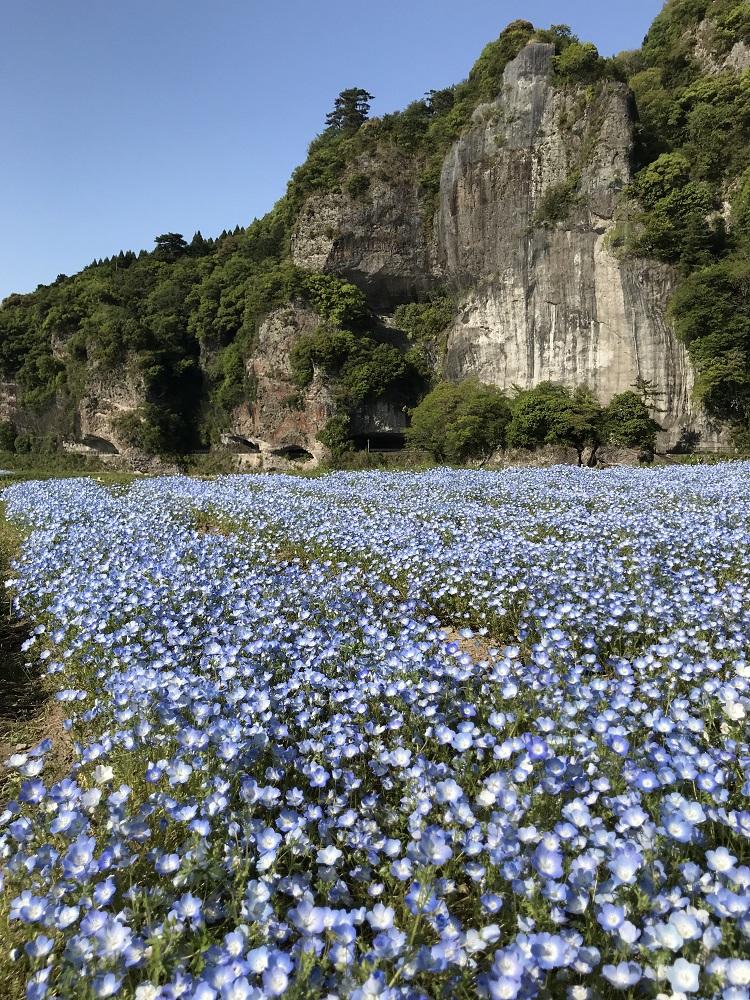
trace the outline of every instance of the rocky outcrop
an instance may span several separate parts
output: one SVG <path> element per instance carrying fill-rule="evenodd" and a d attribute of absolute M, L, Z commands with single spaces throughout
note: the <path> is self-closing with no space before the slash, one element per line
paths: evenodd
<path fill-rule="evenodd" d="M 335 410 L 327 382 L 321 373 L 316 373 L 311 385 L 302 391 L 294 383 L 290 359 L 292 348 L 299 337 L 314 330 L 319 322 L 315 313 L 300 304 L 294 304 L 274 311 L 261 325 L 253 354 L 248 363 L 248 373 L 255 388 L 254 399 L 243 404 L 234 411 L 228 434 L 245 445 L 230 449 L 242 452 L 256 452 L 265 465 L 321 457 L 325 450 L 316 437 Z"/>
<path fill-rule="evenodd" d="M 306 270 L 324 271 L 347 276 L 366 292 L 371 303 L 377 310 L 385 310 L 397 303 L 413 299 L 435 287 L 438 281 L 433 265 L 433 242 L 425 224 L 420 203 L 418 173 L 414 161 L 405 154 L 390 150 L 378 156 L 364 155 L 349 167 L 351 177 L 367 177 L 367 189 L 356 195 L 345 189 L 314 197 L 304 206 L 292 240 L 292 252 L 296 264 Z"/>
<path fill-rule="evenodd" d="M 146 395 L 142 377 L 133 371 L 124 368 L 112 371 L 93 370 L 89 372 L 84 393 L 77 409 L 75 424 L 75 444 L 89 453 L 99 455 L 118 454 L 131 450 L 118 425 L 118 419 L 137 410 L 142 404 Z"/>
<path fill-rule="evenodd" d="M 750 67 L 750 46 L 745 42 L 741 40 L 736 41 L 728 52 L 716 43 L 716 25 L 710 18 L 706 18 L 698 24 L 692 33 L 688 33 L 688 38 L 693 44 L 693 55 L 704 73 L 715 74 L 726 72 L 742 73 Z"/>
<path fill-rule="evenodd" d="M 445 268 L 471 286 L 448 336 L 445 374 L 450 378 L 472 377 L 507 388 L 551 381 L 590 387 L 604 403 L 641 379 L 655 387 L 654 411 L 663 431 L 661 445 L 675 445 L 686 426 L 696 429 L 710 446 L 716 435 L 692 403 L 693 375 L 685 349 L 676 339 L 666 319 L 667 304 L 676 282 L 672 269 L 642 260 L 618 260 L 608 247 L 618 194 L 630 180 L 633 112 L 626 86 L 606 82 L 594 98 L 586 102 L 579 88 L 556 88 L 551 80 L 553 46 L 531 44 L 505 70 L 504 87 L 492 110 L 478 108 L 476 125 L 455 144 L 443 167 L 438 234 Z"/>
<path fill-rule="evenodd" d="M 684 348 L 675 338 L 665 312 L 676 278 L 670 268 L 641 260 L 619 260 L 608 247 L 618 196 L 630 180 L 635 115 L 628 87 L 608 80 L 595 87 L 559 86 L 552 76 L 553 45 L 530 43 L 505 69 L 502 91 L 493 102 L 476 108 L 471 126 L 452 147 L 443 163 L 438 208 L 433 220 L 424 220 L 413 170 L 404 169 L 395 183 L 375 182 L 369 200 L 360 203 L 344 192 L 311 201 L 300 218 L 294 243 L 298 266 L 337 272 L 362 283 L 376 302 L 388 302 L 396 295 L 445 285 L 460 292 L 460 307 L 448 333 L 443 369 L 449 379 L 473 377 L 508 389 L 553 380 L 570 386 L 589 385 L 604 402 L 642 378 L 655 386 L 655 416 L 664 429 L 661 445 L 673 445 L 687 427 L 700 434 L 704 446 L 712 447 L 719 439 L 691 399 L 693 373 Z"/>

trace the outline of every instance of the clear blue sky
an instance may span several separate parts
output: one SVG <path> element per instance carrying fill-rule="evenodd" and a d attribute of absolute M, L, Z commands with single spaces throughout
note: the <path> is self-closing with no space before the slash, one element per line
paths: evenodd
<path fill-rule="evenodd" d="M 154 235 L 167 231 L 213 235 L 264 214 L 284 191 L 286 180 L 321 126 L 336 94 L 347 86 L 363 86 L 376 96 L 373 114 L 396 110 L 431 89 L 463 80 L 480 51 L 512 18 L 525 17 L 540 26 L 568 22 L 577 34 L 596 43 L 604 55 L 639 45 L 662 0 L 633 0 L 623 3 L 582 0 L 378 0 L 358 4 L 348 0 L 27 0 L 0 0 L 4 48 L 0 64 L 0 227 L 0 298 L 12 291 L 26 291 L 119 250 L 151 248 Z"/>

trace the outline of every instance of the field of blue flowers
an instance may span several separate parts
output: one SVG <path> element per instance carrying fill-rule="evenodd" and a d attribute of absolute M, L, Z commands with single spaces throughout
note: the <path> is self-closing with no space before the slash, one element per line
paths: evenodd
<path fill-rule="evenodd" d="M 0 808 L 0 859 L 14 964 L 22 969 L 29 997 L 242 1000 L 264 997 L 395 998 L 638 997 L 750 999 L 750 562 L 750 465 L 736 464 L 656 470 L 434 471 L 420 474 L 340 473 L 308 480 L 278 475 L 150 479 L 112 490 L 86 479 L 14 484 L 3 493 L 8 517 L 29 531 L 10 584 L 17 613 L 31 623 L 25 658 L 57 691 L 74 745 L 68 774 L 47 778 L 48 740 L 7 760 L 14 799 Z"/>

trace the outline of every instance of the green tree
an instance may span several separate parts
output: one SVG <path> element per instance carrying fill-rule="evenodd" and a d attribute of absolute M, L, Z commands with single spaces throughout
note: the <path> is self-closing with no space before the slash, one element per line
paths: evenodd
<path fill-rule="evenodd" d="M 571 41 L 554 60 L 554 68 L 557 75 L 566 80 L 577 81 L 592 81 L 602 75 L 606 67 L 605 63 L 600 57 L 596 46 L 592 43 L 581 43 L 577 41 Z"/>
<path fill-rule="evenodd" d="M 669 196 L 676 188 L 680 188 L 687 184 L 690 178 L 691 168 L 687 157 L 680 152 L 670 152 L 662 154 L 654 161 L 640 171 L 633 185 L 634 192 L 642 204 L 649 209 L 656 207 L 661 200 Z"/>
<path fill-rule="evenodd" d="M 659 426 L 651 417 L 649 411 L 642 398 L 635 391 L 627 391 L 613 397 L 604 412 L 604 437 L 606 442 L 623 447 L 638 448 L 653 454 L 655 448 L 656 436 Z"/>
<path fill-rule="evenodd" d="M 570 402 L 570 394 L 563 386 L 549 382 L 544 382 L 531 389 L 518 392 L 511 404 L 512 416 L 507 432 L 507 442 L 510 447 L 525 449 L 535 449 L 545 444 L 555 415 L 559 410 L 568 406 Z"/>
<path fill-rule="evenodd" d="M 430 452 L 436 460 L 461 463 L 473 458 L 485 458 L 504 443 L 505 430 L 510 418 L 510 408 L 504 395 L 497 388 L 472 381 L 458 383 L 440 383 L 411 411 L 411 425 L 407 431 L 407 440 L 411 446 Z"/>
<path fill-rule="evenodd" d="M 188 244 L 184 239 L 182 234 L 169 232 L 155 237 L 155 249 L 154 253 L 157 258 L 172 262 L 176 260 L 186 252 L 188 248 Z"/>
<path fill-rule="evenodd" d="M 316 367 L 328 370 L 330 375 L 341 369 L 346 360 L 350 358 L 354 352 L 357 340 L 351 332 L 325 326 L 321 326 L 314 332 L 300 337 L 293 346 L 290 359 L 294 380 L 301 389 L 310 384 Z"/>
<path fill-rule="evenodd" d="M 338 461 L 347 453 L 352 450 L 352 444 L 350 436 L 350 418 L 348 414 L 341 412 L 331 417 L 317 436 L 318 440 L 327 447 L 334 461 Z"/>
<path fill-rule="evenodd" d="M 0 450 L 10 452 L 15 451 L 15 442 L 17 435 L 17 431 L 14 425 L 9 421 L 0 421 Z"/>
<path fill-rule="evenodd" d="M 686 344 L 696 370 L 696 393 L 712 415 L 744 427 L 750 426 L 750 257 L 733 257 L 693 273 L 680 285 L 670 304 L 670 310 L 678 337 Z"/>
<path fill-rule="evenodd" d="M 355 329 L 360 328 L 368 318 L 369 312 L 366 299 L 362 291 L 355 284 L 327 273 L 309 273 L 300 278 L 303 293 L 309 300 L 318 314 L 325 320 L 337 326 Z"/>
<path fill-rule="evenodd" d="M 582 466 L 584 451 L 590 448 L 589 465 L 595 465 L 597 451 L 602 442 L 603 428 L 603 410 L 595 396 L 586 387 L 579 387 L 571 394 L 569 405 L 559 408 L 553 415 L 547 437 L 547 443 L 566 445 L 574 448 L 578 457 L 578 464 Z"/>
<path fill-rule="evenodd" d="M 512 404 L 512 416 L 507 433 L 508 444 L 512 447 L 534 449 L 543 445 L 561 445 L 574 448 L 577 452 L 579 465 L 583 464 L 583 455 L 587 447 L 591 449 L 589 463 L 594 464 L 596 452 L 602 442 L 603 426 L 603 413 L 600 404 L 590 391 L 582 387 L 572 393 L 560 384 L 544 382 L 529 390 L 520 392 Z"/>
<path fill-rule="evenodd" d="M 334 108 L 326 117 L 326 129 L 336 132 L 355 132 L 369 118 L 370 102 L 375 98 L 369 92 L 361 88 L 350 88 L 341 92 L 334 102 Z"/>
<path fill-rule="evenodd" d="M 199 230 L 195 232 L 195 233 L 187 249 L 191 256 L 198 257 L 205 256 L 211 252 L 211 243 L 204 238 Z"/>

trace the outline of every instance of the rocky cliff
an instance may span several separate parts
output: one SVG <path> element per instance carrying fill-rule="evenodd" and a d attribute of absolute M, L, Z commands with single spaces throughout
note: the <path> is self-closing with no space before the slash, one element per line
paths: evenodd
<path fill-rule="evenodd" d="M 375 175 L 365 199 L 357 200 L 341 192 L 309 200 L 302 213 L 293 240 L 295 262 L 303 268 L 344 274 L 365 288 L 376 307 L 387 310 L 394 302 L 443 286 L 459 291 L 459 308 L 447 334 L 443 371 L 447 379 L 475 378 L 508 389 L 552 380 L 572 387 L 587 384 L 604 402 L 643 379 L 655 386 L 654 410 L 663 431 L 661 445 L 674 445 L 685 428 L 700 433 L 704 447 L 718 444 L 721 432 L 705 418 L 692 399 L 693 374 L 685 349 L 676 339 L 665 314 L 676 279 L 671 267 L 640 259 L 620 260 L 608 246 L 619 195 L 632 178 L 635 112 L 628 86 L 607 80 L 596 87 L 554 85 L 552 70 L 555 46 L 531 42 L 505 68 L 502 90 L 495 101 L 477 107 L 470 127 L 451 148 L 442 167 L 438 205 L 433 218 L 424 218 L 415 171 L 405 161 L 391 183 Z M 373 164 L 363 157 L 352 169 L 373 172 Z"/>
<path fill-rule="evenodd" d="M 730 430 L 750 436 L 750 315 L 733 315 L 750 275 L 750 94 L 747 86 L 750 20 L 725 0 L 669 0 L 639 51 L 604 60 L 562 26 L 542 31 L 516 20 L 484 50 L 465 82 L 415 102 L 400 113 L 331 126 L 315 139 L 280 203 L 261 221 L 210 240 L 163 233 L 150 253 L 123 252 L 25 296 L 11 296 L 0 306 L 0 439 L 19 450 L 60 448 L 135 460 L 212 448 L 233 452 L 244 466 L 319 461 L 334 430 L 361 446 L 402 442 L 412 407 L 431 381 L 476 379 L 511 391 L 548 381 L 590 388 L 603 403 L 639 384 L 661 429 L 659 445 L 668 449 L 686 437 L 705 449 L 726 447 Z M 716 297 L 718 309 L 700 311 Z"/>

